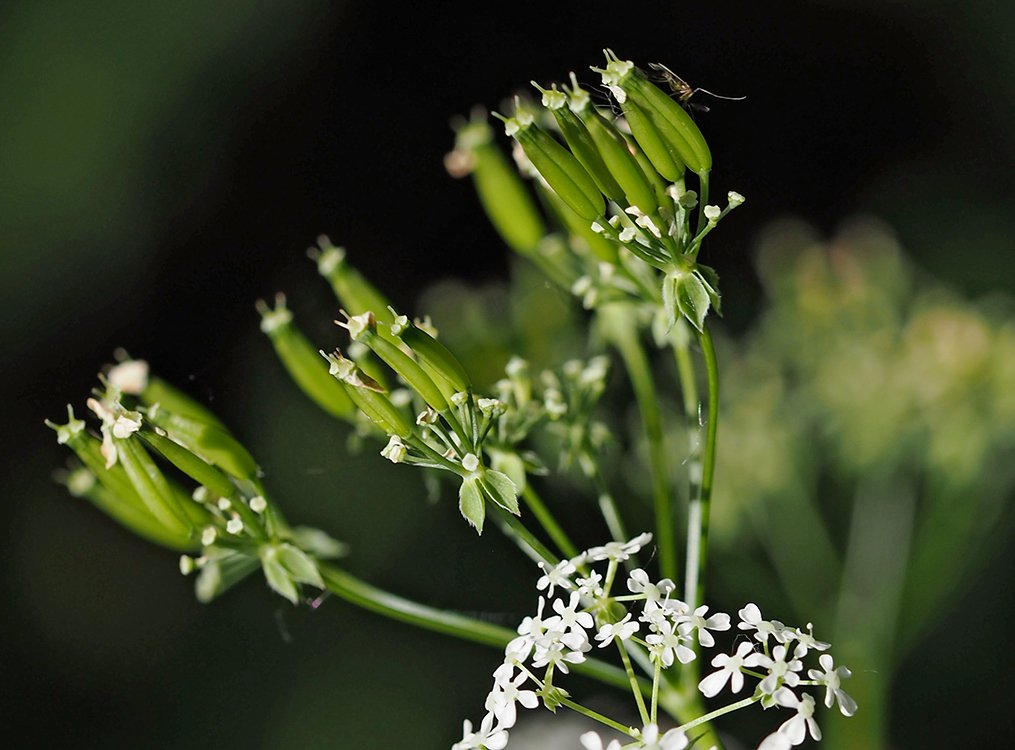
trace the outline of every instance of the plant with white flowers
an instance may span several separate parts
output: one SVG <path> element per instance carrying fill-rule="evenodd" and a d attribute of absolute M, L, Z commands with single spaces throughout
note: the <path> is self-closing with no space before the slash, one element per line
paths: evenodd
<path fill-rule="evenodd" d="M 81 462 L 65 478 L 71 490 L 154 542 L 182 551 L 181 572 L 197 572 L 198 598 L 210 600 L 259 568 L 271 588 L 294 604 L 312 603 L 320 590 L 403 621 L 503 649 L 478 727 L 467 719 L 454 750 L 505 748 L 522 709 L 574 710 L 619 736 L 587 732 L 574 740 L 588 750 L 714 748 L 723 745 L 711 721 L 754 704 L 783 715 L 759 747 L 784 749 L 821 736 L 814 714 L 819 703 L 852 716 L 857 706 L 841 686 L 850 670 L 838 665 L 812 631 L 765 619 L 753 602 L 740 609 L 738 622 L 704 603 L 704 576 L 716 458 L 718 367 L 707 316 L 720 310 L 719 277 L 698 259 L 705 238 L 745 198 L 730 190 L 725 208 L 708 203 L 712 157 L 703 135 L 684 109 L 630 62 L 608 53 L 600 79 L 616 108 L 597 107 L 572 73 L 568 85 L 540 87 L 542 108 L 518 98 L 512 116 L 497 115 L 517 145 L 515 155 L 521 174 L 532 178 L 547 216 L 493 141 L 491 128 L 482 114 L 461 125 L 447 167 L 456 175 L 472 174 L 484 207 L 505 241 L 587 310 L 591 333 L 587 354 L 538 373 L 520 356 L 508 360 L 501 380 L 478 384 L 429 320 L 400 315 L 325 236 L 310 253 L 342 304 L 340 321 L 351 339 L 345 350 L 319 351 L 297 328 L 281 294 L 273 307 L 258 302 L 261 325 L 296 384 L 322 409 L 355 427 L 359 442 L 375 440 L 380 454 L 394 464 L 417 467 L 431 488 L 450 478 L 462 517 L 480 534 L 491 520 L 537 564 L 535 609 L 512 630 L 426 606 L 377 589 L 332 562 L 347 549 L 322 531 L 287 524 L 249 452 L 208 409 L 149 374 L 147 364 L 121 353 L 88 406 L 100 422 L 97 436 L 69 409 L 67 423 L 52 426 Z M 625 369 L 638 406 L 655 529 L 632 536 L 626 531 L 637 510 L 619 499 L 603 455 L 622 436 L 600 407 L 611 371 L 611 349 Z M 579 485 L 592 490 L 610 539 L 581 551 L 536 488 L 556 463 L 562 475 L 577 467 Z M 669 454 L 650 358 L 655 348 L 672 352 L 680 380 L 687 451 Z M 631 713 L 610 717 L 591 708 L 564 686 L 574 671 L 631 693 Z M 695 352 L 700 351 L 706 391 L 700 397 Z M 686 520 L 679 524 L 673 508 L 686 492 Z M 683 490 L 672 479 L 677 464 L 687 469 Z M 658 560 L 658 578 L 636 562 Z M 710 709 L 704 704 L 722 696 L 730 702 Z M 687 530 L 683 545 L 677 543 L 677 527 Z"/>

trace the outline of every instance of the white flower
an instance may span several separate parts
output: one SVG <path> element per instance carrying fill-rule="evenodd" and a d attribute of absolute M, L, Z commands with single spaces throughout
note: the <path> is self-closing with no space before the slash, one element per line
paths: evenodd
<path fill-rule="evenodd" d="M 127 360 L 113 367 L 106 376 L 109 384 L 118 392 L 133 395 L 139 395 L 147 388 L 149 373 L 149 366 L 147 362 L 142 360 Z"/>
<path fill-rule="evenodd" d="M 807 693 L 800 697 L 786 687 L 781 687 L 773 697 L 780 706 L 797 709 L 797 714 L 785 722 L 779 727 L 778 732 L 785 735 L 793 747 L 800 744 L 805 740 L 807 732 L 816 742 L 822 738 L 821 732 L 813 716 L 815 708 L 815 703 L 813 697 Z"/>
<path fill-rule="evenodd" d="M 741 620 L 738 626 L 742 631 L 756 630 L 754 636 L 759 642 L 767 643 L 770 636 L 774 637 L 777 642 L 786 643 L 786 633 L 787 629 L 784 624 L 777 620 L 767 621 L 762 619 L 760 610 L 757 605 L 750 603 L 738 612 Z"/>
<path fill-rule="evenodd" d="M 552 641 L 546 648 L 538 649 L 532 663 L 534 667 L 542 667 L 552 664 L 558 670 L 567 675 L 570 671 L 568 665 L 583 663 L 586 659 L 584 652 L 591 649 L 587 642 L 579 643 L 573 640 L 571 636 L 563 636 L 558 640 Z"/>
<path fill-rule="evenodd" d="M 384 449 L 381 450 L 381 456 L 386 458 L 393 463 L 399 463 L 403 461 L 407 452 L 407 448 L 399 436 L 392 435 Z"/>
<path fill-rule="evenodd" d="M 832 656 L 828 654 L 822 654 L 819 658 L 819 662 L 824 671 L 812 669 L 808 671 L 808 676 L 826 687 L 824 703 L 826 707 L 831 708 L 837 700 L 841 713 L 846 716 L 853 716 L 857 709 L 857 705 L 854 699 L 841 689 L 841 680 L 851 677 L 851 671 L 845 666 L 834 667 L 834 662 Z"/>
<path fill-rule="evenodd" d="M 108 406 L 107 402 L 102 402 L 90 397 L 85 403 L 101 420 L 102 445 L 100 451 L 105 460 L 105 466 L 108 470 L 116 463 L 118 456 L 114 439 L 125 439 L 140 429 L 142 422 L 142 416 L 139 412 L 126 410 L 118 402 Z"/>
<path fill-rule="evenodd" d="M 512 665 L 523 663 L 533 649 L 534 643 L 530 638 L 524 635 L 520 635 L 509 642 L 505 648 L 505 656 L 504 663 Z"/>
<path fill-rule="evenodd" d="M 776 731 L 766 737 L 758 747 L 757 750 L 788 750 L 792 746 L 787 736 L 779 731 Z"/>
<path fill-rule="evenodd" d="M 539 597 L 536 616 L 526 616 L 518 626 L 517 631 L 520 635 L 525 637 L 530 643 L 534 644 L 543 638 L 547 631 L 547 624 L 542 619 L 542 614 L 546 600 L 542 597 Z M 551 621 L 558 618 L 550 618 Z"/>
<path fill-rule="evenodd" d="M 708 612 L 708 605 L 703 605 L 694 610 L 693 614 L 683 616 L 686 622 L 697 630 L 698 643 L 705 647 L 712 647 L 715 643 L 714 638 L 707 630 L 724 631 L 730 629 L 730 618 L 728 614 L 722 613 L 717 613 L 707 619 L 703 616 Z"/>
<path fill-rule="evenodd" d="M 653 628 L 656 632 L 647 636 L 646 641 L 649 645 L 651 655 L 660 661 L 666 669 L 673 664 L 674 657 L 684 665 L 694 660 L 695 656 L 694 652 L 684 644 L 688 640 L 673 622 L 663 620 L 657 625 L 653 624 Z"/>
<path fill-rule="evenodd" d="M 604 745 L 601 737 L 595 731 L 590 731 L 580 735 L 580 740 L 582 745 L 585 750 L 621 750 L 621 745 L 619 741 L 615 739 L 610 741 L 608 745 Z"/>
<path fill-rule="evenodd" d="M 807 633 L 797 627 L 794 632 L 794 638 L 798 641 L 794 651 L 794 657 L 802 659 L 809 650 L 825 651 L 830 647 L 830 643 L 818 641 L 813 634 L 813 625 L 808 622 Z"/>
<path fill-rule="evenodd" d="M 587 552 L 587 558 L 591 561 L 609 560 L 620 561 L 625 561 L 632 555 L 637 553 L 646 544 L 652 540 L 652 533 L 646 532 L 625 543 L 611 542 L 599 547 L 590 548 Z"/>
<path fill-rule="evenodd" d="M 769 674 L 763 679 L 759 685 L 760 692 L 774 697 L 779 688 L 785 685 L 792 687 L 799 683 L 800 677 L 797 673 L 801 671 L 803 666 L 800 660 L 794 659 L 787 662 L 787 646 L 779 645 L 773 649 L 771 658 L 760 653 L 755 663 L 769 670 Z"/>
<path fill-rule="evenodd" d="M 520 703 L 526 708 L 531 709 L 537 707 L 538 701 L 536 693 L 531 690 L 520 690 L 519 687 L 528 679 L 528 675 L 523 671 L 514 676 L 514 666 L 507 664 L 502 664 L 494 673 L 495 684 L 493 690 L 489 694 L 485 703 L 486 710 L 493 713 L 501 728 L 508 729 L 515 725 L 517 718 L 517 712 L 516 703 Z"/>
<path fill-rule="evenodd" d="M 573 587 L 569 577 L 576 572 L 576 567 L 570 560 L 563 560 L 550 570 L 543 560 L 538 563 L 540 568 L 544 571 L 544 575 L 539 578 L 536 585 L 538 590 L 547 590 L 547 595 L 552 597 L 556 586 L 566 589 L 571 589 Z"/>
<path fill-rule="evenodd" d="M 554 600 L 553 607 L 560 617 L 562 626 L 569 632 L 578 633 L 586 637 L 585 630 L 594 628 L 594 620 L 590 613 L 577 611 L 580 604 L 580 595 L 576 592 L 571 592 L 569 603 L 566 607 L 561 599 Z"/>
<path fill-rule="evenodd" d="M 488 713 L 482 721 L 481 726 L 478 732 L 472 732 L 472 722 L 466 719 L 463 723 L 463 739 L 452 746 L 452 750 L 478 750 L 482 748 L 489 750 L 502 750 L 507 746 L 508 738 L 508 732 L 502 729 L 500 725 L 494 727 L 493 723 L 495 718 L 492 713 Z"/>
<path fill-rule="evenodd" d="M 717 654 L 710 663 L 720 670 L 708 675 L 699 682 L 699 688 L 706 697 L 714 697 L 723 689 L 728 681 L 732 692 L 737 694 L 744 686 L 744 677 L 740 667 L 757 666 L 759 653 L 752 653 L 753 645 L 749 640 L 739 644 L 736 651 L 733 655 Z"/>
<path fill-rule="evenodd" d="M 658 726 L 653 723 L 645 726 L 641 734 L 644 750 L 682 750 L 688 746 L 688 740 L 685 734 L 674 729 L 669 730 L 660 738 L 659 733 Z"/>
<path fill-rule="evenodd" d="M 624 618 L 617 622 L 612 624 L 606 624 L 601 627 L 595 637 L 597 641 L 600 641 L 599 648 L 607 647 L 615 638 L 625 641 L 632 637 L 634 633 L 638 631 L 640 627 L 639 622 L 631 622 L 632 613 L 628 613 Z"/>
<path fill-rule="evenodd" d="M 591 571 L 588 578 L 576 578 L 577 590 L 580 595 L 597 599 L 603 596 L 604 592 L 602 585 L 603 578 L 601 574 L 595 571 Z"/>
<path fill-rule="evenodd" d="M 642 569 L 638 568 L 630 572 L 627 584 L 628 588 L 631 592 L 636 594 L 643 593 L 648 601 L 658 601 L 664 598 L 676 588 L 672 580 L 668 579 L 664 579 L 655 584 L 651 582 L 647 573 Z"/>

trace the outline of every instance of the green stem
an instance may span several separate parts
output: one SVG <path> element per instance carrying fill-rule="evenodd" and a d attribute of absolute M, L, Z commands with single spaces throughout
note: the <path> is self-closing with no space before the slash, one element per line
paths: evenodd
<path fill-rule="evenodd" d="M 673 512 L 668 479 L 668 466 L 665 452 L 664 435 L 657 394 L 648 359 L 637 337 L 636 329 L 632 326 L 627 326 L 623 333 L 614 337 L 613 342 L 620 352 L 630 379 L 641 414 L 647 440 L 653 484 L 653 494 L 656 522 L 656 539 L 658 547 L 661 574 L 665 578 L 675 578 L 677 571 Z"/>
<path fill-rule="evenodd" d="M 708 393 L 708 409 L 703 461 L 697 495 L 692 497 L 688 509 L 688 519 L 685 582 L 685 600 L 692 610 L 704 600 L 704 583 L 703 576 L 707 560 L 710 505 L 716 461 L 716 456 L 719 398 L 719 384 L 717 360 L 711 335 L 706 323 L 699 337 L 706 369 Z"/>
<path fill-rule="evenodd" d="M 698 218 L 695 231 L 699 234 L 708 222 L 704 214 L 704 209 L 707 203 L 709 196 L 709 184 L 708 173 L 699 174 Z"/>
<path fill-rule="evenodd" d="M 319 562 L 319 569 L 328 591 L 350 603 L 378 614 L 428 630 L 451 635 L 464 640 L 498 648 L 503 648 L 518 635 L 515 631 L 498 625 L 420 604 L 378 588 L 332 565 Z M 574 671 L 597 680 L 605 684 L 624 689 L 630 685 L 628 675 L 618 667 L 593 659 L 571 666 Z M 646 679 L 638 683 L 641 691 L 646 694 L 650 693 L 651 686 Z"/>
<path fill-rule="evenodd" d="M 629 539 L 614 498 L 597 463 L 592 479 L 598 494 L 598 501 L 600 509 L 613 541 L 622 543 Z"/>
<path fill-rule="evenodd" d="M 628 736 L 634 737 L 630 728 L 603 715 L 566 698 L 558 698 L 560 704 L 585 716 L 620 732 Z"/>
<path fill-rule="evenodd" d="M 757 696 L 743 699 L 739 701 L 701 716 L 677 727 L 677 730 L 685 732 L 688 730 L 707 723 L 721 716 L 751 705 L 761 699 Z"/>
<path fill-rule="evenodd" d="M 689 489 L 688 496 L 692 501 L 700 496 L 701 465 L 700 404 L 692 359 L 688 342 L 674 342 L 673 347 L 687 428 L 688 456 L 687 460 Z M 697 561 L 688 554 L 685 567 L 685 596 L 691 596 L 687 592 L 694 590 L 697 584 L 692 575 L 696 577 Z M 688 524 L 688 533 L 690 536 L 692 524 Z M 688 538 L 688 552 L 692 549 Z"/>
<path fill-rule="evenodd" d="M 487 507 L 491 507 L 499 522 L 502 532 L 510 538 L 514 539 L 527 554 L 531 552 L 530 557 L 537 561 L 541 560 L 550 567 L 554 567 L 560 562 L 559 558 L 555 555 L 532 534 L 516 516 L 492 503 Z"/>
<path fill-rule="evenodd" d="M 577 548 L 557 522 L 545 504 L 533 488 L 530 481 L 526 481 L 522 496 L 528 508 L 566 558 L 576 558 L 579 552 Z"/>
<path fill-rule="evenodd" d="M 637 676 L 635 675 L 630 658 L 622 641 L 618 639 L 615 640 L 619 650 L 641 718 L 644 725 L 650 724 L 650 718 L 644 700 Z"/>
<path fill-rule="evenodd" d="M 656 660 L 655 670 L 653 680 L 651 703 L 651 723 L 657 723 L 659 685 L 661 680 L 661 662 Z"/>

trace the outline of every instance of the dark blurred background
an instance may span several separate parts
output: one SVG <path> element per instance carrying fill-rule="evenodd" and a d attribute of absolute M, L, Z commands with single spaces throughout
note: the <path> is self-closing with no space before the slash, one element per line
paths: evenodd
<path fill-rule="evenodd" d="M 51 471 L 65 460 L 41 420 L 60 417 L 67 401 L 80 402 L 117 345 L 149 360 L 158 373 L 210 403 L 256 453 L 290 517 L 321 526 L 354 546 L 350 567 L 371 581 L 440 605 L 502 612 L 509 623 L 529 606 L 529 570 L 494 534 L 475 539 L 449 505 L 426 506 L 410 472 L 374 472 L 382 458 L 344 452 L 344 430 L 316 411 L 289 385 L 258 330 L 253 300 L 285 289 L 301 322 L 323 347 L 337 344 L 332 300 L 303 253 L 318 233 L 326 232 L 399 303 L 409 309 L 424 284 L 452 275 L 478 284 L 506 276 L 508 255 L 482 216 L 469 185 L 447 177 L 441 159 L 453 142 L 448 120 L 479 102 L 491 108 L 532 79 L 545 83 L 600 62 L 604 45 L 638 62 L 661 61 L 695 85 L 748 99 L 739 103 L 715 101 L 699 120 L 713 147 L 715 194 L 736 188 L 750 203 L 723 225 L 722 251 L 710 257 L 723 278 L 729 330 L 750 323 L 760 294 L 750 259 L 753 237 L 772 219 L 792 214 L 830 233 L 845 217 L 867 213 L 888 221 L 918 265 L 970 296 L 1015 291 L 1015 128 L 1015 6 L 986 0 L 963 2 L 610 3 L 513 4 L 316 2 L 142 3 L 111 0 L 103 4 L 7 2 L 0 9 L 0 264 L 5 410 L 12 419 L 3 434 L 3 712 L 7 733 L 22 747 L 445 747 L 459 737 L 461 718 L 478 720 L 495 654 L 381 620 L 331 600 L 317 612 L 291 609 L 254 582 L 210 606 L 197 605 L 172 556 L 129 535 L 51 482 Z M 896 747 L 1009 746 L 1013 740 L 998 662 L 1013 604 L 1010 552 L 1004 549 L 933 637 L 968 651 L 959 664 L 915 664 L 895 685 L 892 737 Z M 978 686 L 956 695 L 948 683 Z"/>

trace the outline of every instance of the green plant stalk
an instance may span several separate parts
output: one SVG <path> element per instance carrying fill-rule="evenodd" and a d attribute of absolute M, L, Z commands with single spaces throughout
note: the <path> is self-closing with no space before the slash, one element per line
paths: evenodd
<path fill-rule="evenodd" d="M 708 412 L 701 478 L 696 495 L 692 494 L 688 507 L 688 518 L 684 599 L 692 610 L 704 601 L 704 586 L 703 575 L 707 560 L 710 501 L 715 471 L 719 398 L 719 386 L 717 360 L 711 335 L 706 323 L 699 337 L 706 371 Z M 679 692 L 692 709 L 703 710 L 703 704 L 697 686 L 700 675 L 700 660 L 695 660 L 681 670 Z M 687 376 L 686 367 L 681 365 L 681 358 L 678 353 L 678 371 L 683 385 Z M 685 387 L 685 411 L 689 410 L 687 387 Z M 710 738 L 701 746 L 709 747 Z M 712 729 L 707 728 L 709 735 L 715 734 Z M 693 371 L 689 376 L 693 382 Z M 693 422 L 697 423 L 696 413 Z"/>
<path fill-rule="evenodd" d="M 846 722 L 841 716 L 829 717 L 827 746 L 835 750 L 888 747 L 888 738 L 891 677 L 897 665 L 896 637 L 917 508 L 917 492 L 908 476 L 889 476 L 865 478 L 857 488 L 843 568 L 835 628 L 836 657 L 857 667 L 855 679 L 850 682 L 849 691 L 863 708 Z"/>
<path fill-rule="evenodd" d="M 674 353 L 687 427 L 687 435 L 689 455 L 687 460 L 688 468 L 688 497 L 694 499 L 700 497 L 700 467 L 701 455 L 699 439 L 700 421 L 700 403 L 694 369 L 689 346 L 685 344 L 674 343 L 672 348 Z M 691 574 L 697 570 L 697 560 L 692 566 L 692 560 L 688 557 L 685 568 L 685 598 L 696 586 L 696 581 L 691 580 Z M 688 604 L 693 603 L 688 599 Z"/>
<path fill-rule="evenodd" d="M 700 716 L 683 724 L 676 728 L 680 731 L 686 732 L 693 728 L 707 725 L 712 720 L 721 716 L 751 705 L 760 700 L 760 696 L 746 698 L 706 714 Z M 711 732 L 711 730 L 707 730 L 705 735 L 702 736 L 701 747 L 710 747 L 710 741 L 707 737 Z"/>
<path fill-rule="evenodd" d="M 381 615 L 425 629 L 450 635 L 468 641 L 499 648 L 503 648 L 518 635 L 515 631 L 498 625 L 431 607 L 409 600 L 378 588 L 332 565 L 320 563 L 319 569 L 328 590 L 349 603 Z M 571 668 L 577 672 L 611 686 L 627 689 L 631 684 L 624 670 L 594 659 L 590 659 Z M 651 695 L 651 684 L 646 680 L 639 680 L 638 684 L 642 694 Z"/>
<path fill-rule="evenodd" d="M 619 350 L 633 388 L 642 418 L 648 445 L 653 487 L 653 495 L 656 523 L 656 539 L 658 547 L 661 573 L 664 578 L 676 578 L 677 571 L 673 511 L 670 493 L 662 423 L 657 394 L 648 359 L 633 327 L 628 327 L 623 334 L 613 338 L 613 343 Z"/>
<path fill-rule="evenodd" d="M 615 641 L 618 647 L 638 709 L 641 718 L 644 725 L 650 724 L 650 716 L 645 704 L 644 698 L 639 686 L 639 681 L 634 672 L 631 660 L 622 641 L 617 638 Z M 658 694 L 655 688 L 657 684 L 657 680 L 653 687 L 653 707 L 658 698 Z"/>
<path fill-rule="evenodd" d="M 566 698 L 558 698 L 560 704 L 595 721 L 603 724 L 611 728 L 628 736 L 632 736 L 630 728 L 595 711 Z"/>
<path fill-rule="evenodd" d="M 629 538 L 613 496 L 597 463 L 594 471 L 593 482 L 598 494 L 598 501 L 600 509 L 613 540 L 622 543 Z"/>
<path fill-rule="evenodd" d="M 532 552 L 532 559 L 540 559 L 551 568 L 556 566 L 560 561 L 543 543 L 530 532 L 518 518 L 494 503 L 489 503 L 496 518 L 500 523 L 502 532 L 521 546 Z"/>
<path fill-rule="evenodd" d="M 719 380 L 717 359 L 710 331 L 706 323 L 699 335 L 707 377 L 707 395 L 708 409 L 705 441 L 700 483 L 696 497 L 692 496 L 688 510 L 688 520 L 684 601 L 693 609 L 704 601 L 704 573 L 707 561 L 710 506 L 715 471 L 719 404 Z"/>
<path fill-rule="evenodd" d="M 576 558 L 580 552 L 560 525 L 556 521 L 552 514 L 532 487 L 531 482 L 527 481 L 523 490 L 522 496 L 528 508 L 566 558 Z"/>

